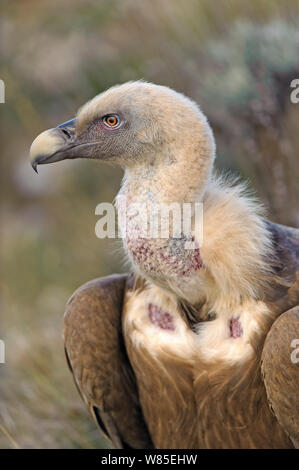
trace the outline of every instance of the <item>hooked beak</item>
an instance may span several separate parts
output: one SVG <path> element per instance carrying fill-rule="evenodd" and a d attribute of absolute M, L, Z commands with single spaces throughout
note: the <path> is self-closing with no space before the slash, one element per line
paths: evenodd
<path fill-rule="evenodd" d="M 31 145 L 30 152 L 30 161 L 33 168 L 37 173 L 37 165 L 42 164 L 46 164 L 68 159 L 83 157 L 88 157 L 88 152 L 84 152 L 83 147 L 89 147 L 90 143 L 87 143 L 76 141 L 75 132 L 75 119 L 72 119 L 54 128 L 45 131 L 38 135 Z"/>

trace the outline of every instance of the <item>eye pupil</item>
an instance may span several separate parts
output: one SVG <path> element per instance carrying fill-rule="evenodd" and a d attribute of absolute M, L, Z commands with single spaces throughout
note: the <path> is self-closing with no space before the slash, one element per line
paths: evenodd
<path fill-rule="evenodd" d="M 106 116 L 104 119 L 105 124 L 109 126 L 110 127 L 115 127 L 119 122 L 119 120 L 117 116 Z"/>

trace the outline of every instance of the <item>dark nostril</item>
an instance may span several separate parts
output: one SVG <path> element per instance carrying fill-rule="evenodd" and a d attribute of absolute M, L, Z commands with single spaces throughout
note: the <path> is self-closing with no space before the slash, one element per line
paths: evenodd
<path fill-rule="evenodd" d="M 61 130 L 67 138 L 67 139 L 71 139 L 74 137 L 75 131 L 75 124 L 76 118 L 73 119 L 68 121 L 67 121 L 57 126 L 57 129 Z"/>
<path fill-rule="evenodd" d="M 70 132 L 65 129 L 61 129 L 62 132 L 69 138 L 71 138 L 71 136 Z"/>

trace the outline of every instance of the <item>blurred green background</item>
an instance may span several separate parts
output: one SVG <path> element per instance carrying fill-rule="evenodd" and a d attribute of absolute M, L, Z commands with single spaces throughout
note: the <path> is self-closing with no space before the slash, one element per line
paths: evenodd
<path fill-rule="evenodd" d="M 112 201 L 119 188 L 121 171 L 96 162 L 76 161 L 41 167 L 38 176 L 29 168 L 28 153 L 30 144 L 38 133 L 73 117 L 78 107 L 96 94 L 117 83 L 141 78 L 175 88 L 198 101 L 211 122 L 218 146 L 218 168 L 236 172 L 249 179 L 269 211 L 271 220 L 298 227 L 299 166 L 298 161 L 299 142 L 298 121 L 299 106 L 290 102 L 290 80 L 299 77 L 299 57 L 298 0 L 229 0 L 223 1 L 197 0 L 121 0 L 99 1 L 77 0 L 1 1 L 1 64 L 0 77 L 6 83 L 6 104 L 0 104 L 1 122 L 1 303 L 0 336 L 6 343 L 6 364 L 0 364 L 0 448 L 100 448 L 108 445 L 99 435 L 76 391 L 64 360 L 61 332 L 62 316 L 66 300 L 79 285 L 92 278 L 123 270 L 122 258 L 114 242 L 96 239 L 94 229 L 97 218 L 93 212 L 100 201 Z"/>

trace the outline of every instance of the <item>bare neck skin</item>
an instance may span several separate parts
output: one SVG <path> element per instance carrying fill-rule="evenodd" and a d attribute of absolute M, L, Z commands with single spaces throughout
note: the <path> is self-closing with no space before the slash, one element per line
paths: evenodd
<path fill-rule="evenodd" d="M 199 162 L 192 162 L 191 168 L 187 168 L 187 164 L 183 159 L 173 160 L 170 154 L 169 162 L 147 167 L 142 166 L 128 169 L 125 174 L 123 188 L 127 196 L 136 202 L 153 203 L 151 202 L 168 204 L 201 201 L 203 194 L 206 181 L 202 182 L 201 175 L 202 171 Z M 210 176 L 206 170 L 206 177 Z"/>
<path fill-rule="evenodd" d="M 206 186 L 210 178 L 212 165 L 214 161 L 215 149 L 213 137 L 210 129 L 205 122 L 200 121 L 196 123 L 190 122 L 190 127 L 181 132 L 180 137 L 172 141 L 166 140 L 162 145 L 159 153 L 151 155 L 140 164 L 135 164 L 126 168 L 123 188 L 128 196 L 139 202 L 146 202 L 150 203 L 154 200 L 157 203 L 162 202 L 167 204 L 201 201 Z"/>

